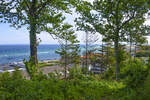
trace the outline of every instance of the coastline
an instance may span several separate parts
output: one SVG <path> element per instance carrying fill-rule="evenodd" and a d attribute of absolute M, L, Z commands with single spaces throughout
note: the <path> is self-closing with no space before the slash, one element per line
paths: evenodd
<path fill-rule="evenodd" d="M 24 61 L 20 62 L 15 62 L 4 64 L 0 64 L 0 73 L 5 72 L 11 72 L 15 71 L 15 69 L 17 66 L 19 70 L 23 71 L 27 70 L 25 68 L 25 64 L 22 62 Z M 60 59 L 55 59 L 51 60 L 42 60 L 38 62 L 40 63 L 47 63 L 53 61 L 57 61 Z"/>

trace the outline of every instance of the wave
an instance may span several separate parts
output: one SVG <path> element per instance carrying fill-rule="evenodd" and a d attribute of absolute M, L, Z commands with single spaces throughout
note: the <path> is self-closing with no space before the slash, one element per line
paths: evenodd
<path fill-rule="evenodd" d="M 16 69 L 13 69 L 9 70 L 5 70 L 7 71 L 0 70 L 0 72 L 14 72 L 15 70 Z M 18 70 L 25 71 L 27 69 L 23 68 L 19 68 Z"/>
<path fill-rule="evenodd" d="M 28 60 L 30 55 L 30 50 L 29 45 L 7 45 L 1 46 L 0 44 L 0 64 L 6 64 L 16 62 L 23 61 L 23 59 L 24 59 Z M 59 49 L 59 45 L 40 45 L 39 47 L 38 45 L 38 50 L 37 55 L 38 53 L 38 58 L 39 60 L 54 59 L 59 57 L 58 54 L 55 53 L 55 49 L 56 51 L 58 47 Z"/>
<path fill-rule="evenodd" d="M 0 55 L 0 57 L 8 57 L 10 56 L 6 54 L 4 55 Z"/>
<path fill-rule="evenodd" d="M 48 51 L 46 52 L 38 52 L 38 54 L 45 54 L 50 53 Z"/>

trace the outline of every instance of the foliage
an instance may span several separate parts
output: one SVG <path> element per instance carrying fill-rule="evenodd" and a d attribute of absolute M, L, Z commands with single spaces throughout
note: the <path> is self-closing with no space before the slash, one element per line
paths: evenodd
<path fill-rule="evenodd" d="M 80 62 L 79 59 L 79 54 L 80 50 L 79 49 L 79 45 L 76 43 L 80 42 L 76 39 L 76 36 L 74 32 L 74 30 L 73 30 L 71 25 L 65 24 L 63 27 L 63 31 L 61 31 L 59 36 L 57 37 L 59 41 L 60 45 L 60 47 L 57 51 L 56 49 L 56 53 L 60 55 L 61 57 L 62 63 L 67 65 L 69 64 L 73 64 L 71 63 L 75 64 L 78 64 Z"/>
<path fill-rule="evenodd" d="M 121 65 L 121 61 L 122 62 L 129 58 L 126 51 L 124 50 L 126 49 L 125 45 L 123 45 L 119 44 L 119 53 L 118 51 L 119 56 L 118 59 L 119 57 L 119 62 Z"/>
<path fill-rule="evenodd" d="M 150 90 L 149 92 L 150 88 L 150 82 L 149 84 L 150 75 L 148 71 L 148 76 L 144 78 L 146 79 L 144 80 L 142 80 L 142 84 L 140 83 L 138 87 L 136 87 L 132 88 L 127 86 L 126 88 L 123 88 L 119 90 L 120 91 L 113 94 L 106 99 L 111 100 L 148 100 L 148 99 L 150 96 L 149 97 Z M 131 83 L 134 84 L 134 83 L 135 82 Z"/>
<path fill-rule="evenodd" d="M 65 11 L 63 12 L 69 13 L 70 11 L 69 7 L 71 7 L 71 5 L 73 2 L 74 1 L 63 0 L 59 0 L 51 2 L 50 0 L 41 1 L 35 0 L 29 0 L 31 1 L 26 0 L 22 1 L 23 0 L 10 0 L 6 1 L 2 0 L 1 4 L 3 8 L 5 7 L 5 9 L 2 9 L 1 8 L 3 16 L 6 20 L 7 21 L 16 27 L 19 28 L 24 25 L 32 24 L 31 23 L 34 19 L 34 24 L 36 24 L 36 33 L 40 33 L 38 32 L 43 31 L 43 27 L 47 25 L 49 23 L 54 25 L 51 26 L 55 29 L 59 22 L 60 24 L 64 19 L 63 15 L 62 17 L 62 12 L 59 11 Z M 13 8 L 13 12 L 12 10 Z"/>
<path fill-rule="evenodd" d="M 150 57 L 150 52 L 148 51 L 141 51 L 136 53 L 136 57 Z"/>
<path fill-rule="evenodd" d="M 38 69 L 37 68 L 33 63 L 31 59 L 28 61 L 24 60 L 25 67 L 27 72 L 29 75 L 31 79 L 35 77 L 37 73 Z"/>
<path fill-rule="evenodd" d="M 80 66 L 73 66 L 69 71 L 69 79 L 71 79 L 78 78 L 78 77 L 82 76 L 82 68 L 81 70 Z"/>
<path fill-rule="evenodd" d="M 5 100 L 100 100 L 98 99 L 107 100 L 141 100 L 149 98 L 150 88 L 150 76 L 149 69 L 150 61 L 147 65 L 140 59 L 129 59 L 125 50 L 124 46 L 120 45 L 120 42 L 134 42 L 135 44 L 139 43 L 141 44 L 146 42 L 143 36 L 148 35 L 149 31 L 149 27 L 144 24 L 145 20 L 145 15 L 148 11 L 149 2 L 145 0 L 95 0 L 91 3 L 84 0 L 64 0 L 0 0 L 0 22 L 7 23 L 11 23 L 12 27 L 20 28 L 25 25 L 30 32 L 30 37 L 31 59 L 28 61 L 24 61 L 26 70 L 30 76 L 30 80 L 23 79 L 21 72 L 17 69 L 12 73 L 0 73 L 0 99 Z M 105 42 L 114 42 L 114 48 L 108 47 L 104 48 L 108 50 L 104 55 L 89 56 L 92 63 L 96 62 L 101 62 L 105 61 L 107 67 L 108 66 L 106 71 L 100 75 L 93 75 L 88 74 L 84 75 L 80 66 L 75 66 L 80 63 L 79 47 L 78 41 L 74 32 L 72 25 L 64 24 L 65 18 L 64 13 L 71 13 L 72 4 L 77 7 L 76 11 L 81 15 L 75 21 L 77 26 L 77 30 L 94 33 L 98 33 L 102 35 Z M 43 75 L 42 72 L 38 72 L 35 61 L 37 57 L 37 49 L 38 41 L 36 35 L 38 33 L 42 33 L 40 32 L 45 31 L 56 37 L 59 41 L 62 47 L 55 52 L 60 54 L 62 59 L 62 63 L 66 67 L 70 64 L 74 64 L 74 66 L 70 69 L 69 74 L 65 75 L 66 80 L 58 73 L 50 73 L 47 75 Z M 142 48 L 146 51 L 142 52 L 137 52 L 135 55 L 139 57 L 144 56 L 149 56 L 148 46 Z M 54 63 L 60 63 L 57 61 L 53 61 L 46 63 L 38 63 L 39 67 L 50 66 L 54 65 Z M 116 79 L 115 78 L 115 74 L 117 82 L 112 80 Z M 116 70 L 115 66 L 114 62 L 116 62 Z M 87 42 L 90 41 L 87 37 Z M 64 72 L 67 72 L 67 67 Z"/>
<path fill-rule="evenodd" d="M 45 31 L 52 35 L 57 36 L 59 36 L 60 31 L 61 31 L 64 29 L 60 26 L 63 26 L 63 23 L 65 19 L 65 15 L 64 17 L 63 13 L 70 13 L 71 11 L 70 9 L 75 2 L 76 1 L 68 0 L 53 0 L 55 1 L 47 0 L 7 0 L 3 0 L 1 1 L 0 2 L 0 18 L 1 22 L 8 23 L 10 23 L 12 27 L 18 28 L 16 29 L 23 27 L 21 26 L 26 26 L 30 33 L 29 37 L 30 41 L 30 57 L 32 60 L 34 65 L 37 66 L 38 62 L 37 57 L 37 46 L 39 43 L 39 41 L 36 34 Z"/>
<path fill-rule="evenodd" d="M 92 81 L 91 80 L 87 80 L 77 79 L 79 78 L 68 80 L 69 81 L 57 79 L 51 77 L 50 79 L 34 80 L 26 80 L 20 77 L 18 77 L 18 74 L 13 74 L 12 76 L 8 73 L 2 73 L 4 74 L 0 74 L 0 98 L 6 100 L 6 99 L 13 100 L 50 100 L 48 99 L 55 100 L 84 100 L 86 99 L 91 100 L 95 99 L 94 100 L 100 99 L 115 92 L 119 89 L 124 87 L 125 86 L 121 83 L 105 81 L 100 81 L 96 80 Z M 19 72 L 15 72 L 13 73 L 17 73 Z"/>
<path fill-rule="evenodd" d="M 141 59 L 135 59 L 137 60 L 131 59 L 127 59 L 129 60 L 126 60 L 122 62 L 121 61 L 120 67 L 121 65 L 120 77 L 121 79 L 119 80 L 124 82 L 122 83 L 124 83 L 128 86 L 134 88 L 139 85 L 141 85 L 147 76 L 149 71 L 149 69 L 147 65 L 146 65 L 144 61 L 141 61 Z M 102 79 L 113 80 L 115 79 L 115 69 L 113 65 L 112 67 L 108 68 L 104 74 L 100 75 Z"/>
<path fill-rule="evenodd" d="M 52 73 L 49 73 L 48 76 L 44 75 L 41 73 L 36 75 L 36 78 L 28 80 L 24 79 L 22 76 L 20 71 L 18 70 L 15 71 L 11 74 L 7 72 L 3 73 L 0 74 L 0 99 L 5 100 L 9 99 L 10 100 L 41 100 L 50 100 L 48 99 L 55 100 L 102 100 L 134 100 L 132 99 L 141 100 L 149 96 L 149 72 L 148 67 L 138 60 L 134 61 L 128 61 L 122 62 L 121 71 L 121 75 L 120 73 L 121 78 L 121 82 L 111 81 L 113 80 L 99 79 L 98 77 L 91 75 L 86 75 L 82 74 L 81 68 L 76 66 L 71 69 L 70 70 L 69 77 L 65 80 L 59 78 L 62 78 Z M 110 75 L 113 76 L 112 72 Z"/>
<path fill-rule="evenodd" d="M 122 63 L 121 67 L 122 66 L 120 74 L 121 79 L 123 79 L 124 83 L 127 84 L 128 87 L 135 88 L 139 86 L 142 86 L 143 82 L 147 77 L 149 70 L 148 66 L 144 65 L 142 61 L 139 61 L 138 59 L 136 60 L 131 60 L 130 62 L 130 60 L 123 63 Z"/>
<path fill-rule="evenodd" d="M 150 94 L 149 96 L 150 90 L 150 74 L 149 72 L 148 76 L 144 82 L 143 81 L 144 84 L 141 88 L 140 86 L 138 93 L 139 91 L 139 98 L 136 100 L 143 100 L 141 99 L 146 100 L 149 98 L 150 98 Z"/>
<path fill-rule="evenodd" d="M 120 71 L 119 62 L 120 64 L 119 53 L 119 43 L 122 42 L 126 41 L 126 37 L 128 34 L 128 32 L 135 31 L 139 34 L 148 32 L 145 29 L 146 26 L 144 24 L 145 19 L 144 15 L 148 12 L 147 2 L 144 0 L 137 0 L 133 1 L 129 0 L 111 0 L 113 1 L 107 0 L 94 0 L 93 2 L 83 1 L 81 1 L 81 3 L 77 5 L 77 7 L 76 11 L 80 14 L 79 18 L 76 19 L 76 24 L 77 24 L 79 29 L 83 31 L 88 31 L 86 30 L 95 31 L 104 36 L 106 41 L 112 41 L 114 44 L 115 56 L 116 64 L 116 77 L 117 81 L 119 78 L 118 76 Z M 144 35 L 134 35 L 137 36 L 141 37 Z M 142 30 L 140 30 L 142 26 L 143 27 L 145 28 Z M 134 28 L 130 27 L 132 26 L 136 26 Z"/>

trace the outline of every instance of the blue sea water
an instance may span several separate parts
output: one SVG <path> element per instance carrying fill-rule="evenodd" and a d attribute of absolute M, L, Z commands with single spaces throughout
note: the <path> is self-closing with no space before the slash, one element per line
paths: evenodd
<path fill-rule="evenodd" d="M 6 64 L 14 62 L 20 62 L 24 60 L 22 59 L 24 59 L 28 60 L 29 58 L 30 52 L 29 45 L 0 45 L 0 64 Z M 39 45 L 38 48 L 38 60 L 42 61 L 43 60 L 52 60 L 59 59 L 60 57 L 59 55 L 54 52 L 59 48 L 59 45 Z"/>
<path fill-rule="evenodd" d="M 25 59 L 27 60 L 29 59 L 30 51 L 30 46 L 28 45 L 0 45 L 0 64 L 5 64 L 17 62 L 21 62 Z M 53 45 L 40 45 L 38 46 L 38 50 L 37 55 L 38 53 L 38 59 L 39 61 L 46 60 L 55 60 L 60 58 L 60 56 L 54 52 L 59 48 L 60 48 L 60 45 L 56 44 L 51 44 Z M 80 45 L 80 52 L 81 50 L 80 54 L 82 55 L 85 50 L 85 45 Z M 94 45 L 97 46 L 99 45 Z"/>

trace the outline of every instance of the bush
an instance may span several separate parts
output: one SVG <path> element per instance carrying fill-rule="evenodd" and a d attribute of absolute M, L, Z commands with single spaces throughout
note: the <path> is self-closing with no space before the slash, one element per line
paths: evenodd
<path fill-rule="evenodd" d="M 34 78 L 37 74 L 38 69 L 37 68 L 33 63 L 31 58 L 29 61 L 24 60 L 25 67 L 27 72 L 32 80 L 32 78 Z"/>
<path fill-rule="evenodd" d="M 11 74 L 9 73 L 1 73 L 0 76 L 0 100 L 141 100 L 149 98 L 150 88 L 150 82 L 149 84 L 150 75 L 148 69 L 148 67 L 138 60 L 134 61 L 130 60 L 132 61 L 128 61 L 122 62 L 120 77 L 121 78 L 120 82 L 98 79 L 95 76 L 91 75 L 84 75 L 79 67 L 75 67 L 71 69 L 70 74 L 69 72 L 70 75 L 67 80 L 60 79 L 61 77 L 51 73 L 50 72 L 48 76 L 42 74 L 42 73 L 38 74 L 37 73 L 33 80 L 33 78 L 29 80 L 24 79 L 21 74 L 22 73 L 18 70 L 17 70 Z M 112 75 L 113 76 L 112 72 L 110 75 Z"/>
<path fill-rule="evenodd" d="M 131 61 L 129 60 L 124 62 L 123 61 L 120 72 L 120 77 L 124 83 L 126 83 L 128 87 L 134 88 L 138 86 L 141 86 L 144 80 L 147 78 L 148 74 L 149 71 L 148 66 L 144 65 L 142 61 L 138 60 L 134 60 L 136 61 L 132 60 Z"/>
<path fill-rule="evenodd" d="M 18 70 L 11 75 L 8 73 L 6 73 L 0 74 L 0 99 L 3 100 L 99 100 L 102 98 L 104 98 L 119 90 L 119 89 L 124 87 L 125 86 L 121 83 L 106 81 L 100 80 L 102 81 L 94 80 L 83 80 L 79 78 L 76 78 L 68 80 L 63 80 L 53 77 L 45 79 L 44 78 L 40 80 L 39 79 L 29 80 L 23 79 L 21 76 L 20 78 L 21 74 Z"/>
<path fill-rule="evenodd" d="M 150 98 L 150 72 L 149 74 L 145 81 L 143 83 L 145 84 L 143 86 L 139 88 L 139 99 L 136 100 L 148 100 L 146 99 Z"/>
<path fill-rule="evenodd" d="M 150 52 L 148 51 L 140 51 L 142 52 L 137 52 L 136 55 L 136 57 L 150 57 Z"/>

